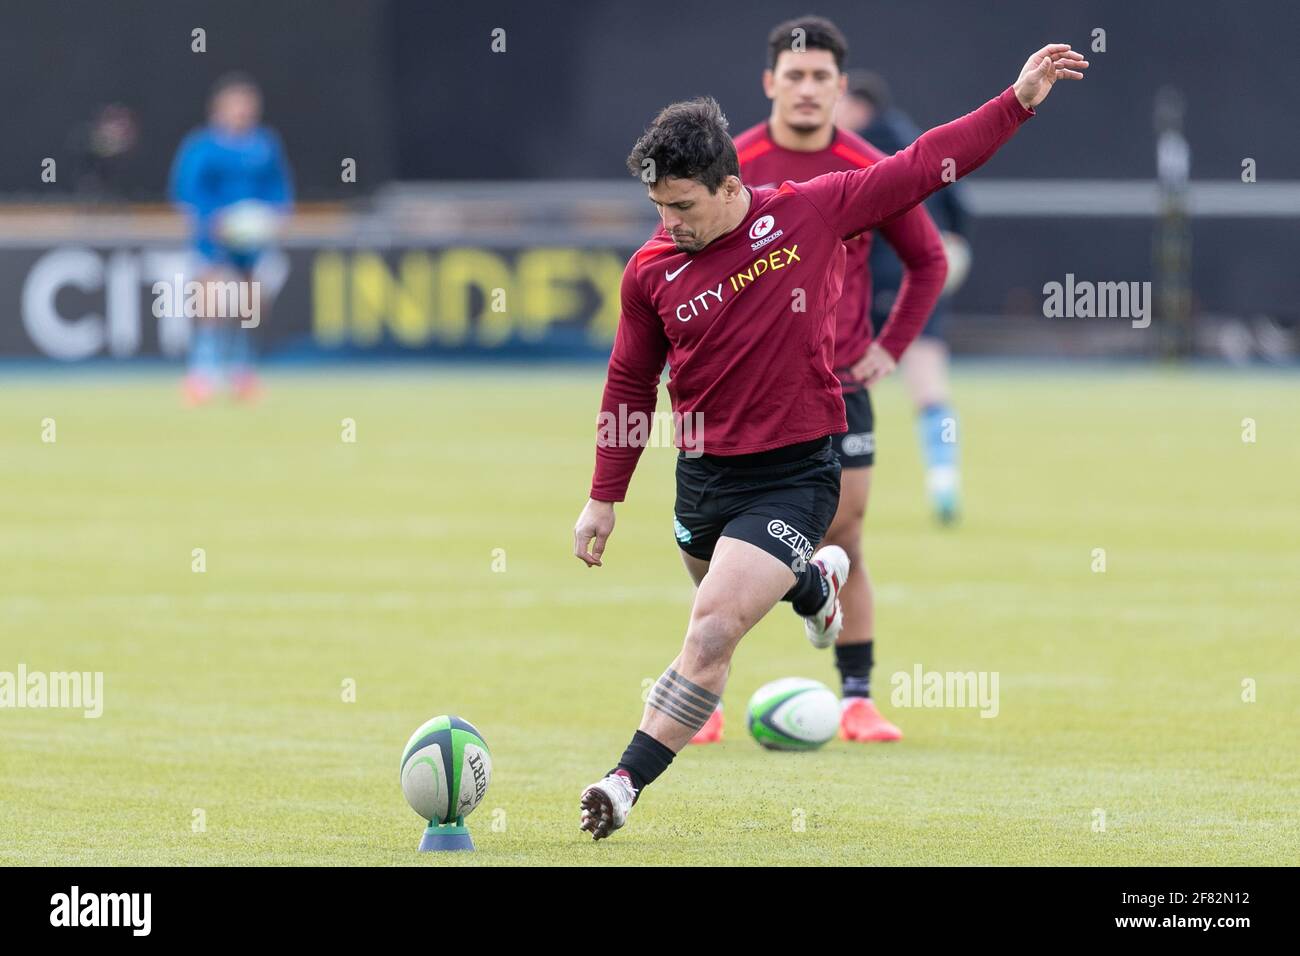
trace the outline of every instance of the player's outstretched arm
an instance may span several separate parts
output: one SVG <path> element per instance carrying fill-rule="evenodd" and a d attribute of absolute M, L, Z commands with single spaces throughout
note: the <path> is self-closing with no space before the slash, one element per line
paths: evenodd
<path fill-rule="evenodd" d="M 1068 44 L 1049 44 L 1030 56 L 1013 87 L 1018 100 L 1025 109 L 1032 109 L 1045 100 L 1057 79 L 1081 80 L 1089 63 L 1080 53 L 1072 50 Z"/>
<path fill-rule="evenodd" d="M 1048 44 L 1029 58 L 1015 83 L 998 96 L 969 114 L 923 133 L 912 145 L 864 169 L 826 174 L 794 187 L 816 206 L 829 226 L 845 239 L 889 223 L 937 191 L 980 167 L 1033 115 L 1033 107 L 1042 102 L 1058 79 L 1081 79 L 1089 63 L 1066 44 Z"/>
<path fill-rule="evenodd" d="M 608 538 L 612 532 L 615 522 L 614 503 L 589 499 L 575 524 L 574 537 L 574 554 L 589 566 L 602 566 L 602 555 Z"/>

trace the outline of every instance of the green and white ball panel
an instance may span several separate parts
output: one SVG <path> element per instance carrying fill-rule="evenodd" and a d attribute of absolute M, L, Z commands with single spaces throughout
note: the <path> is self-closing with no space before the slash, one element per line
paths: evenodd
<path fill-rule="evenodd" d="M 411 737 L 404 749 L 401 767 L 401 783 L 406 800 L 422 818 L 433 823 L 449 823 L 472 812 L 485 796 L 491 775 L 491 757 L 487 746 L 474 726 L 458 717 L 443 715 L 426 722 Z"/>
<path fill-rule="evenodd" d="M 785 678 L 765 684 L 751 697 L 748 708 L 748 725 L 751 734 L 758 743 L 767 748 L 781 750 L 810 750 L 818 748 L 833 738 L 839 726 L 840 710 L 839 700 L 830 689 L 818 681 L 802 678 Z"/>

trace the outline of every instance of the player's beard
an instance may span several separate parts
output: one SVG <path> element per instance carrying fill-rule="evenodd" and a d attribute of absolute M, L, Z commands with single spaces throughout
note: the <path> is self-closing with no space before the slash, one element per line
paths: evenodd
<path fill-rule="evenodd" d="M 809 120 L 811 121 L 799 121 L 791 122 L 787 124 L 791 130 L 801 134 L 812 134 L 818 132 L 824 128 L 824 123 Z"/>
<path fill-rule="evenodd" d="M 811 135 L 824 129 L 826 125 L 826 119 L 824 114 L 817 115 L 816 118 L 804 115 L 792 110 L 793 116 L 787 120 L 786 125 L 794 132 L 804 135 Z"/>

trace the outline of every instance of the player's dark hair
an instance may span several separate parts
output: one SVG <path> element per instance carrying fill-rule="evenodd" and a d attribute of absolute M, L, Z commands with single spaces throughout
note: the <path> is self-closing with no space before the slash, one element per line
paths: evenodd
<path fill-rule="evenodd" d="M 891 99 L 889 87 L 884 78 L 875 72 L 864 70 L 855 70 L 850 72 L 848 76 L 847 91 L 848 95 L 861 99 L 869 103 L 878 110 L 886 109 L 890 105 Z"/>
<path fill-rule="evenodd" d="M 728 123 L 718 103 L 709 96 L 671 104 L 662 110 L 636 143 L 627 159 L 627 167 L 632 174 L 650 182 L 664 178 L 695 179 L 714 194 L 728 176 L 739 176 L 739 162 L 733 142 L 727 132 Z M 648 179 L 646 161 L 651 160 Z"/>
<path fill-rule="evenodd" d="M 843 70 L 849 46 L 844 35 L 834 23 L 823 17 L 808 15 L 786 21 L 778 25 L 771 31 L 768 41 L 769 54 L 768 65 L 770 69 L 775 69 L 780 54 L 785 51 L 793 50 L 797 41 L 802 50 L 819 49 L 831 52 L 839 70 Z"/>

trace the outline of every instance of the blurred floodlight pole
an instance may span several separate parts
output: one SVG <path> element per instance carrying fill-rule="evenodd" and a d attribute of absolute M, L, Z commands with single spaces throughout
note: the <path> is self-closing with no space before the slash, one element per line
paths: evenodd
<path fill-rule="evenodd" d="M 1161 354 L 1169 358 L 1183 358 L 1190 355 L 1192 342 L 1191 315 L 1191 237 L 1188 207 L 1188 184 L 1190 169 L 1190 148 L 1183 132 L 1185 102 L 1181 91 L 1170 85 L 1158 90 L 1155 100 L 1156 164 L 1160 200 L 1153 245 L 1153 268 L 1156 285 L 1156 315 L 1160 332 L 1158 342 Z"/>

